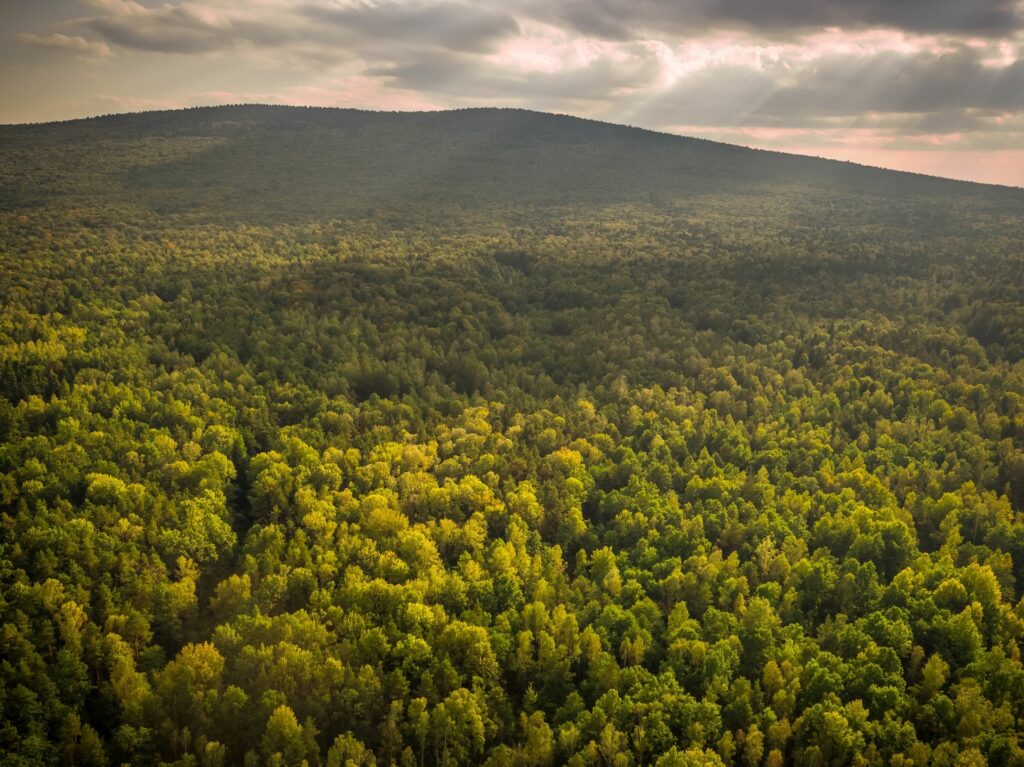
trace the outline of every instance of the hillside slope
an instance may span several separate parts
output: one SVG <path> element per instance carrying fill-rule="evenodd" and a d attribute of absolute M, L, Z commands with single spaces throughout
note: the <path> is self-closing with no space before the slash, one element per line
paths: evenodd
<path fill-rule="evenodd" d="M 231 106 L 105 117 L 42 125 L 0 127 L 0 209 L 61 205 L 83 206 L 132 205 L 164 214 L 185 214 L 196 219 L 237 219 L 255 222 L 359 217 L 385 210 L 414 215 L 440 210 L 491 211 L 639 204 L 669 209 L 726 201 L 738 211 L 762 207 L 765 198 L 784 199 L 788 205 L 828 201 L 905 201 L 923 198 L 999 206 L 1024 204 L 1024 191 L 955 182 L 825 160 L 761 151 L 569 117 L 518 110 L 481 109 L 420 113 L 382 113 L 351 110 L 261 106 Z"/>

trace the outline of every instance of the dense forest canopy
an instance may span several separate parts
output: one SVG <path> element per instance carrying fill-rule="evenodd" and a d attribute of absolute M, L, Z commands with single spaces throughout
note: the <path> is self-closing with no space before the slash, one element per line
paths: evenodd
<path fill-rule="evenodd" d="M 0 765 L 517 765 L 684 766 L 1024 765 L 1024 192 L 757 151 L 517 109 L 408 114 L 229 106 L 0 129 Z"/>

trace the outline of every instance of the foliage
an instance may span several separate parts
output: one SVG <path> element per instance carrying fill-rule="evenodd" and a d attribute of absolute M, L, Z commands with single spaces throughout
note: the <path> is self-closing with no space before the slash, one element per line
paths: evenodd
<path fill-rule="evenodd" d="M 0 213 L 0 764 L 355 765 L 1024 765 L 1020 712 L 1024 703 L 1024 395 L 1021 194 L 773 156 L 517 112 L 408 117 L 225 109 L 6 129 Z M 384 213 L 356 214 L 369 197 L 402 185 L 407 162 L 414 192 Z M 625 146 L 659 168 L 645 197 L 645 168 L 601 165 Z M 367 134 L 348 151 L 330 119 Z M 580 167 L 567 200 L 551 178 Z M 709 177 L 675 179 L 671 159 Z M 513 172 L 534 145 L 543 161 Z M 461 153 L 474 131 L 491 139 Z M 416 182 L 441 184 L 436 202 Z M 430 153 L 449 134 L 447 154 Z"/>

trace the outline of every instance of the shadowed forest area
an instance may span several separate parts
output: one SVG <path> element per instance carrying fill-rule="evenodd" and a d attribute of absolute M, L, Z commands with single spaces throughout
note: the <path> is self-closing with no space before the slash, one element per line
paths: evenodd
<path fill-rule="evenodd" d="M 782 767 L 1024 766 L 1024 192 L 760 151 L 518 109 L 398 113 L 246 106 L 149 113 L 0 129 L 0 765 L 274 765 Z"/>

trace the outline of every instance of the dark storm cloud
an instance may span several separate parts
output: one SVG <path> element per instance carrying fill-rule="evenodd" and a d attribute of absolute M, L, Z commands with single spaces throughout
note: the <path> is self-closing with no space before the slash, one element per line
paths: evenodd
<path fill-rule="evenodd" d="M 485 51 L 498 40 L 519 33 L 519 26 L 515 19 L 504 11 L 486 8 L 482 5 L 466 5 L 451 3 L 429 5 L 420 3 L 410 4 L 389 3 L 374 6 L 362 5 L 333 5 L 307 4 L 298 9 L 301 15 L 339 30 L 347 36 L 356 35 L 364 40 L 372 39 L 397 43 L 438 46 L 457 51 Z"/>
<path fill-rule="evenodd" d="M 863 115 L 910 115 L 921 129 L 930 119 L 933 129 L 967 129 L 969 123 L 1024 109 L 1024 59 L 1005 66 L 985 65 L 976 51 L 966 48 L 950 54 L 880 52 L 872 55 L 832 54 L 798 66 L 784 60 L 765 67 L 722 65 L 705 68 L 679 80 L 675 85 L 647 102 L 637 113 L 645 123 L 665 124 L 817 127 L 842 118 L 852 125 Z"/>
<path fill-rule="evenodd" d="M 226 49 L 236 45 L 244 35 L 233 20 L 214 21 L 191 6 L 169 4 L 156 9 L 151 9 L 130 0 L 97 0 L 91 4 L 101 13 L 97 16 L 83 20 L 84 25 L 110 42 L 128 49 L 168 53 L 202 53 Z"/>
<path fill-rule="evenodd" d="M 483 51 L 501 39 L 519 32 L 515 18 L 502 11 L 454 2 L 357 4 L 308 3 L 270 8 L 240 4 L 227 8 L 181 3 L 149 7 L 130 0 L 92 0 L 92 5 L 101 13 L 80 23 L 112 44 L 134 50 L 182 54 L 222 51 L 241 45 L 269 48 L 292 46 L 309 50 L 317 57 L 316 47 L 335 47 L 335 53 L 360 52 L 371 46 L 378 46 L 375 53 L 386 56 L 395 46 L 435 47 L 459 51 Z"/>
<path fill-rule="evenodd" d="M 1024 108 L 1024 59 L 1007 66 L 986 66 L 972 49 L 964 49 L 946 55 L 883 53 L 868 57 L 826 56 L 809 68 L 800 82 L 778 88 L 764 106 L 766 112 L 782 118 L 797 109 L 804 113 L 835 115 L 854 115 L 866 112 L 926 113 L 970 108 L 987 110 L 1016 111 Z"/>
<path fill-rule="evenodd" d="M 712 28 L 745 28 L 781 35 L 810 28 L 833 27 L 852 29 L 885 27 L 920 33 L 947 33 L 957 35 L 1001 36 L 1024 27 L 1024 17 L 1019 0 L 688 0 L 557 0 L 541 2 L 530 1 L 530 12 L 568 25 L 585 34 L 615 39 L 625 39 L 659 30 L 675 35 L 689 35 Z"/>

